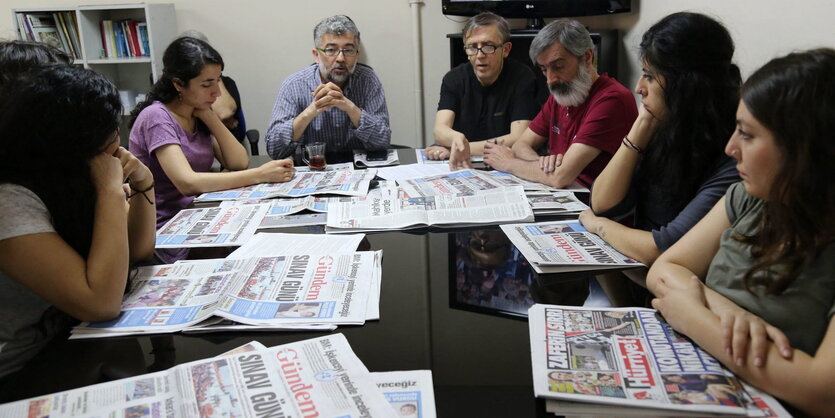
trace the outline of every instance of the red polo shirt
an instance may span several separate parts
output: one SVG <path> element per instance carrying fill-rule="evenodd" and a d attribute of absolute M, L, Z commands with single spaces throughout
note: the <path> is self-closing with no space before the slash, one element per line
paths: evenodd
<path fill-rule="evenodd" d="M 637 115 L 636 103 L 632 93 L 619 83 L 603 73 L 592 85 L 588 97 L 584 103 L 575 107 L 567 107 L 557 104 L 552 94 L 529 126 L 533 132 L 549 139 L 549 154 L 565 154 L 572 143 L 581 143 L 598 148 L 602 152 L 583 169 L 577 179 L 585 185 L 590 186 L 609 161 L 620 145 L 623 137 L 628 133 Z"/>

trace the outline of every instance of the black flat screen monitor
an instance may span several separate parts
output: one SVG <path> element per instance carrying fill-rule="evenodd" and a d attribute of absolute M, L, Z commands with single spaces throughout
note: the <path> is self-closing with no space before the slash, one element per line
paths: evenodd
<path fill-rule="evenodd" d="M 475 0 L 442 0 L 442 9 L 444 15 L 473 16 L 484 11 L 490 11 L 506 18 L 525 18 L 532 19 L 602 15 L 627 12 L 631 11 L 631 0 L 511 0 L 497 1 Z"/>

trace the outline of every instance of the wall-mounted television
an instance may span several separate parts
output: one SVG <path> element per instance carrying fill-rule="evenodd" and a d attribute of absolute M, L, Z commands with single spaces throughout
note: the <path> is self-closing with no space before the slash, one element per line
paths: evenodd
<path fill-rule="evenodd" d="M 532 29 L 542 24 L 542 18 L 571 17 L 614 14 L 627 12 L 631 11 L 631 0 L 507 0 L 499 1 L 477 0 L 442 0 L 442 11 L 444 15 L 473 16 L 484 11 L 490 11 L 506 18 L 528 18 L 528 28 Z"/>

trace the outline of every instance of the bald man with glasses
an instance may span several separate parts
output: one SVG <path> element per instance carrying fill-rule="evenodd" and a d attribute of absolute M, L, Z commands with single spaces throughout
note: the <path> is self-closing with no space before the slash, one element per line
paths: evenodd
<path fill-rule="evenodd" d="M 436 144 L 426 149 L 425 155 L 429 158 L 439 160 L 450 158 L 450 169 L 470 167 L 470 155 L 481 155 L 485 142 L 490 140 L 510 147 L 538 113 L 544 99 L 537 101 L 536 79 L 532 70 L 527 66 L 508 58 L 512 45 L 509 41 L 510 31 L 505 19 L 489 11 L 472 17 L 463 28 L 464 49 L 469 62 L 461 64 L 447 73 L 442 82 L 439 105 L 433 132 Z"/>
<path fill-rule="evenodd" d="M 265 139 L 268 154 L 276 160 L 292 155 L 299 145 L 314 142 L 326 142 L 328 152 L 349 152 L 354 149 L 379 150 L 389 148 L 391 133 L 383 86 L 371 67 L 357 62 L 360 51 L 360 33 L 352 20 L 343 14 L 324 18 L 314 29 L 314 48 L 312 52 L 315 63 L 288 77 L 280 87 Z"/>

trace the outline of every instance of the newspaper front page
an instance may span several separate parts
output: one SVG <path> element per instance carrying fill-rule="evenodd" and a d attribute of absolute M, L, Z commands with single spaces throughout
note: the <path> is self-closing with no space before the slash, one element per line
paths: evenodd
<path fill-rule="evenodd" d="M 537 304 L 529 309 L 529 321 L 535 396 L 570 401 L 694 412 L 746 415 L 746 410 L 753 401 L 737 379 L 714 358 L 663 322 L 654 310 L 641 308 L 587 308 Z"/>
<path fill-rule="evenodd" d="M 247 205 L 192 209 L 186 209 L 179 212 L 156 232 L 156 248 L 211 247 L 234 246 L 240 246 L 253 236 L 269 208 L 266 203 L 256 205 Z"/>
<path fill-rule="evenodd" d="M 217 192 L 204 193 L 195 198 L 195 202 L 231 200 L 264 199 L 279 197 L 300 197 L 318 194 L 332 194 L 352 196 L 362 196 L 367 194 L 371 180 L 376 176 L 376 169 L 368 169 L 366 170 L 331 170 L 315 172 L 311 171 L 297 171 L 292 180 L 285 183 L 265 183 Z"/>
<path fill-rule="evenodd" d="M 397 181 L 406 197 L 412 198 L 449 195 L 458 196 L 470 196 L 479 194 L 496 192 L 512 186 L 508 186 L 477 170 L 467 169 L 433 176 Z"/>
<path fill-rule="evenodd" d="M 589 232 L 577 221 L 553 221 L 539 223 L 500 225 L 501 229 L 531 264 L 535 271 L 539 273 L 551 273 L 575 271 L 630 268 L 644 266 L 642 263 L 625 256 L 617 251 L 595 234 Z"/>
<path fill-rule="evenodd" d="M 371 374 L 378 387 L 397 413 L 399 417 L 428 418 L 436 418 L 436 413 L 432 375 L 430 370 L 417 370 L 411 371 L 377 372 Z"/>
<path fill-rule="evenodd" d="M 394 417 L 395 412 L 375 384 L 367 369 L 353 352 L 342 333 L 264 349 L 253 350 L 249 348 L 219 357 L 182 364 L 166 371 L 138 376 L 0 405 L 0 417 L 61 417 L 120 416 L 184 417 L 207 416 L 262 417 L 304 417 L 327 416 L 360 417 Z"/>
<path fill-rule="evenodd" d="M 529 205 L 526 201 L 521 187 L 503 187 L 489 193 L 463 195 L 445 194 L 411 197 L 401 188 L 386 186 L 371 191 L 368 196 L 341 200 L 330 203 L 326 228 L 327 233 L 404 229 L 423 226 L 441 226 L 448 225 L 461 226 L 532 220 L 534 215 Z"/>
<path fill-rule="evenodd" d="M 319 329 L 321 324 L 362 324 L 367 318 L 379 319 L 379 292 L 381 272 L 381 254 L 375 251 L 338 254 L 304 254 L 242 259 L 210 260 L 140 268 L 124 300 L 120 316 L 110 321 L 96 322 L 85 322 L 73 328 L 71 338 L 97 338 L 134 334 L 176 332 L 203 322 L 214 315 L 245 324 L 260 326 L 272 326 L 276 329 L 304 329 L 307 324 L 315 325 L 312 329 Z"/>

